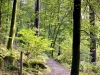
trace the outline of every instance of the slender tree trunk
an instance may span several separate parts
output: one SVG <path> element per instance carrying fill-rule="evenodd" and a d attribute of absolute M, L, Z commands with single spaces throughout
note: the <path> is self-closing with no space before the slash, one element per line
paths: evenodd
<path fill-rule="evenodd" d="M 23 52 L 21 50 L 20 57 L 20 70 L 19 75 L 23 75 L 22 74 L 23 63 L 22 58 L 23 60 Z"/>
<path fill-rule="evenodd" d="M 61 55 L 61 46 L 60 45 L 61 41 L 59 37 L 59 43 L 58 52 L 58 56 Z"/>
<path fill-rule="evenodd" d="M 62 55 L 61 54 L 61 47 L 59 46 L 58 52 L 58 56 Z"/>
<path fill-rule="evenodd" d="M 96 62 L 96 41 L 95 37 L 96 37 L 94 32 L 91 30 L 90 31 L 90 40 L 91 38 L 90 47 L 90 55 L 92 58 L 91 57 L 91 62 Z M 90 23 L 91 27 L 95 26 L 95 15 L 94 11 L 93 11 L 91 6 L 89 6 L 89 15 Z"/>
<path fill-rule="evenodd" d="M 57 1 L 58 5 L 58 22 L 60 22 L 60 15 L 59 17 L 60 13 L 60 0 Z M 62 38 L 59 38 L 59 47 L 58 52 L 58 56 L 61 55 L 61 51 L 60 42 L 61 42 L 60 39 Z M 59 23 L 58 24 L 59 26 Z M 60 35 L 60 34 L 59 33 L 59 35 Z"/>
<path fill-rule="evenodd" d="M 9 13 L 10 7 L 9 9 L 10 4 L 10 0 L 7 0 L 8 4 L 8 8 L 6 9 L 8 10 L 7 17 L 7 22 L 9 22 Z"/>
<path fill-rule="evenodd" d="M 36 31 L 36 35 L 39 36 L 39 10 L 40 4 L 40 0 L 36 0 L 35 5 L 35 10 L 36 16 L 35 21 Z"/>
<path fill-rule="evenodd" d="M 79 75 L 79 70 L 80 56 L 80 33 L 81 21 L 80 23 L 81 17 L 81 0 L 74 0 L 74 5 L 73 18 L 73 49 L 72 62 L 71 75 Z"/>
<path fill-rule="evenodd" d="M 15 27 L 16 19 L 16 14 L 17 4 L 17 0 L 14 0 L 13 5 L 12 14 L 11 25 L 10 30 L 9 37 L 7 45 L 7 49 L 12 49 L 13 47 L 13 42 L 15 34 L 15 29 L 16 31 Z"/>

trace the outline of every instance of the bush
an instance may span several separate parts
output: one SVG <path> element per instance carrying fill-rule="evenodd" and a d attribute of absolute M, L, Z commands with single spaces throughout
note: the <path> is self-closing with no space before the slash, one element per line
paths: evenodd
<path fill-rule="evenodd" d="M 28 61 L 30 62 L 29 63 L 32 68 L 36 68 L 40 69 L 38 68 L 44 69 L 47 67 L 45 66 L 46 64 L 47 63 L 40 59 L 32 59 Z"/>
<path fill-rule="evenodd" d="M 28 61 L 30 60 L 24 60 L 23 63 L 23 67 L 24 67 L 28 68 L 29 66 L 29 65 Z"/>
<path fill-rule="evenodd" d="M 5 64 L 14 64 L 14 59 L 16 59 L 12 56 L 5 56 L 4 59 Z"/>
<path fill-rule="evenodd" d="M 53 49 L 51 47 L 50 49 L 51 41 L 47 40 L 49 39 L 44 38 L 41 36 L 38 37 L 36 36 L 34 31 L 30 29 L 21 29 L 21 31 L 17 33 L 22 36 L 18 37 L 18 39 L 22 41 L 20 46 L 24 49 L 24 54 L 25 52 L 28 57 L 29 55 L 33 57 L 34 56 L 35 57 L 42 54 L 47 51 L 47 52 Z M 43 43 L 44 42 L 46 43 Z"/>
<path fill-rule="evenodd" d="M 7 66 L 7 70 L 12 71 L 18 71 L 19 70 L 18 66 L 10 64 Z"/>

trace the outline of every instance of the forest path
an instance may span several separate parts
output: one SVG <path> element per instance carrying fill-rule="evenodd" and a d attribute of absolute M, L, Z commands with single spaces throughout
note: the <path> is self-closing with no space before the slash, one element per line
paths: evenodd
<path fill-rule="evenodd" d="M 51 69 L 51 73 L 49 74 L 46 75 L 70 75 L 70 71 L 66 68 L 64 67 L 59 63 L 52 59 L 47 59 L 47 64 Z"/>

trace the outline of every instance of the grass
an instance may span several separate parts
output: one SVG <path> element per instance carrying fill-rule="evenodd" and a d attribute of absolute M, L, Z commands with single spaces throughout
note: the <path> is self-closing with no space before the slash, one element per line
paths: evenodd
<path fill-rule="evenodd" d="M 14 72 L 10 71 L 0 71 L 0 75 L 18 75 L 18 71 L 12 71 Z"/>

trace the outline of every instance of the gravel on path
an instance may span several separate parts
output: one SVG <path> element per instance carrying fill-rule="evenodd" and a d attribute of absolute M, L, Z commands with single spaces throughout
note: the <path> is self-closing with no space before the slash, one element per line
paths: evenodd
<path fill-rule="evenodd" d="M 51 68 L 51 73 L 49 74 L 46 75 L 70 75 L 70 71 L 59 63 L 52 59 L 48 59 L 47 61 L 47 65 Z"/>

